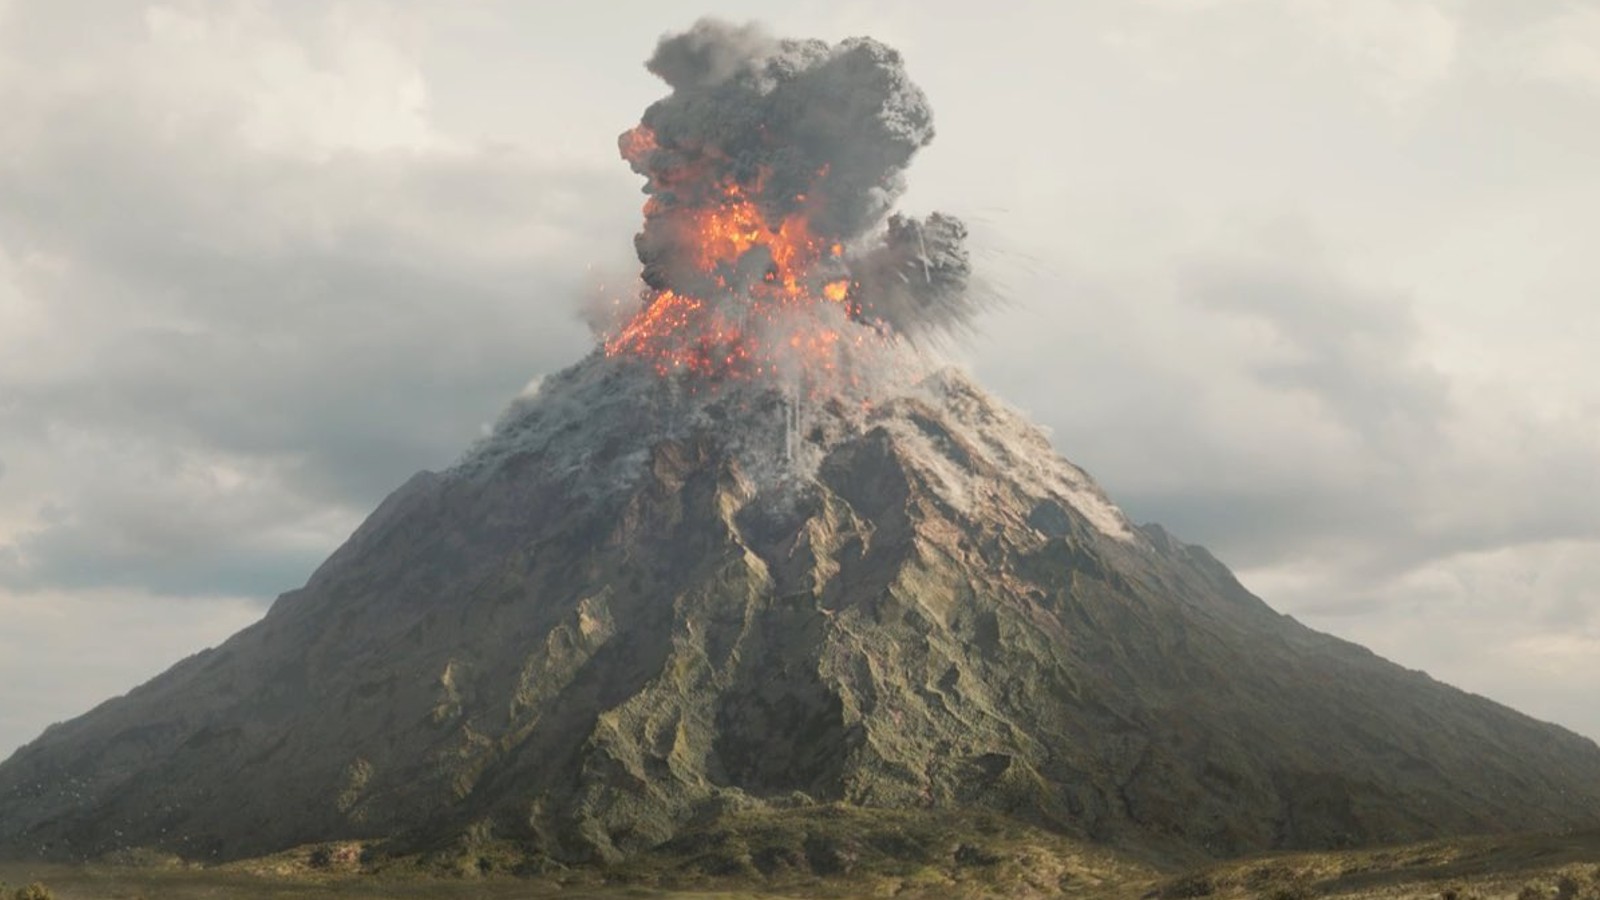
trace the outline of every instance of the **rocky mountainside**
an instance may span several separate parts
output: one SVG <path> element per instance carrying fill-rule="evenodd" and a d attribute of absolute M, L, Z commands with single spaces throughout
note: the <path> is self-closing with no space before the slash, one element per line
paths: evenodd
<path fill-rule="evenodd" d="M 571 863 L 637 854 L 726 812 L 830 803 L 910 809 L 982 808 L 1073 835 L 1129 846 L 1224 855 L 1273 848 L 1326 848 L 1469 832 L 1570 827 L 1600 819 L 1600 749 L 1591 741 L 1409 671 L 1273 612 L 1206 552 L 1151 526 L 1136 527 L 1034 428 L 958 374 L 945 371 L 878 403 L 796 402 L 749 384 L 695 395 L 631 362 L 595 354 L 510 411 L 492 436 L 446 473 L 420 473 L 393 494 L 302 588 L 282 596 L 261 622 L 78 719 L 55 726 L 0 767 L 0 848 L 9 853 L 85 859 L 125 847 L 153 847 L 200 859 L 240 858 L 314 841 L 385 837 L 397 848 L 426 848 L 470 835 L 515 841 L 534 855 Z"/>

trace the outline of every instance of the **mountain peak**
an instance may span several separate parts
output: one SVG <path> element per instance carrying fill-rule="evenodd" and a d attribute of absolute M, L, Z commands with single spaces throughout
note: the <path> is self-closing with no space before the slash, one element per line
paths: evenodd
<path fill-rule="evenodd" d="M 798 490 L 815 478 L 819 467 L 840 444 L 877 432 L 893 441 L 933 494 L 950 507 L 973 512 L 975 504 L 993 501 L 991 485 L 1001 484 L 1041 505 L 1041 521 L 1050 521 L 1049 504 L 1064 506 L 1110 537 L 1136 543 L 1144 539 L 1085 472 L 1056 455 L 1043 431 L 975 384 L 958 368 L 925 365 L 926 375 L 907 365 L 866 389 L 831 395 L 770 381 L 690 382 L 662 378 L 637 362 L 598 354 L 542 383 L 538 391 L 515 401 L 488 436 L 465 455 L 450 472 L 455 477 L 486 477 L 497 469 L 537 455 L 546 471 L 564 473 L 579 494 L 590 495 L 628 489 L 633 474 L 658 443 L 696 438 L 711 442 L 762 490 Z"/>
<path fill-rule="evenodd" d="M 1273 613 L 1211 556 L 1151 526 L 1136 530 L 1083 472 L 1055 455 L 1042 433 L 954 370 L 940 370 L 870 404 L 830 398 L 787 411 L 784 391 L 752 385 L 694 393 L 630 362 L 598 355 L 548 379 L 452 470 L 411 479 L 298 591 L 285 595 L 262 621 L 134 691 L 42 736 L 0 767 L 0 846 L 75 859 L 146 844 L 198 859 L 258 854 L 313 841 L 382 836 L 396 849 L 436 846 L 470 830 L 517 842 L 533 855 L 566 862 L 633 855 L 725 810 L 831 803 L 916 809 L 985 808 L 1070 834 L 1167 851 L 1224 853 L 1591 823 L 1600 802 L 1600 753 L 1591 742 L 1432 681 Z"/>

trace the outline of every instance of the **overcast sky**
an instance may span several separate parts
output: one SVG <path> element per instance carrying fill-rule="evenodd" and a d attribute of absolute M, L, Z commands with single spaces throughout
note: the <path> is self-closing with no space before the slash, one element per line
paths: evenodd
<path fill-rule="evenodd" d="M 1600 130 L 1600 2 L 1572 0 L 1087 0 L 1083 2 L 391 3 L 0 0 L 0 754 L 259 618 L 275 594 L 299 585 L 381 499 L 416 469 L 446 467 L 526 382 L 578 360 L 591 340 L 574 312 L 586 298 L 627 284 L 641 197 L 614 140 L 663 89 L 641 66 L 658 36 L 708 13 L 762 21 L 780 35 L 833 38 L 869 33 L 899 48 L 934 106 L 939 137 L 911 166 L 907 209 L 952 211 L 973 224 L 980 274 L 1009 298 L 962 352 L 983 382 L 1051 429 L 1060 452 L 1089 470 L 1130 514 L 1211 548 L 1274 607 L 1442 679 L 1600 739 Z"/>

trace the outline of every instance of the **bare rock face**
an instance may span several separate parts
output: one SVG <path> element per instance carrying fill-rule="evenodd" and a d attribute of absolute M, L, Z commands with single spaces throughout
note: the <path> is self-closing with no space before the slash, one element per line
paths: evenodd
<path fill-rule="evenodd" d="M 303 588 L 283 595 L 261 622 L 78 719 L 52 728 L 0 767 L 0 848 L 9 853 L 80 859 L 138 845 L 205 860 L 256 855 L 315 841 L 386 838 L 396 850 L 427 849 L 468 833 L 514 840 L 534 854 L 569 863 L 630 856 L 729 811 L 833 802 L 869 807 L 986 809 L 1069 834 L 1133 846 L 1215 854 L 1398 841 L 1455 833 L 1571 827 L 1600 818 L 1600 749 L 1591 741 L 1431 680 L 1271 611 L 1204 550 L 1126 520 L 1084 473 L 1057 457 L 1039 432 L 958 375 L 946 373 L 871 408 L 837 402 L 810 404 L 794 432 L 784 396 L 751 388 L 690 397 L 624 363 L 596 356 L 550 381 L 450 472 L 420 474 L 397 490 Z"/>

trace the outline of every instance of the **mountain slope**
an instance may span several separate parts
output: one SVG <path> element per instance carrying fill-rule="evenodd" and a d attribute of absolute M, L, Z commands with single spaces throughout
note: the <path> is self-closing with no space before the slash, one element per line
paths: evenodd
<path fill-rule="evenodd" d="M 435 846 L 462 834 L 508 838 L 552 859 L 572 862 L 634 854 L 727 810 L 824 802 L 920 809 L 981 806 L 1071 834 L 1133 846 L 1221 855 L 1272 848 L 1319 848 L 1485 831 L 1594 824 L 1600 809 L 1600 750 L 1593 742 L 1401 668 L 1271 611 L 1210 555 L 1153 527 L 1134 528 L 1081 471 L 1058 458 L 1040 433 L 957 374 L 943 373 L 870 408 L 836 401 L 807 404 L 795 437 L 784 395 L 743 385 L 695 396 L 631 364 L 597 355 L 547 383 L 452 471 L 419 474 L 387 500 L 301 589 L 282 596 L 262 622 L 74 721 L 55 726 L 0 767 L 0 847 L 12 853 L 79 859 L 127 846 L 158 846 L 194 859 L 236 858 L 334 838 L 394 838 L 396 848 Z"/>

